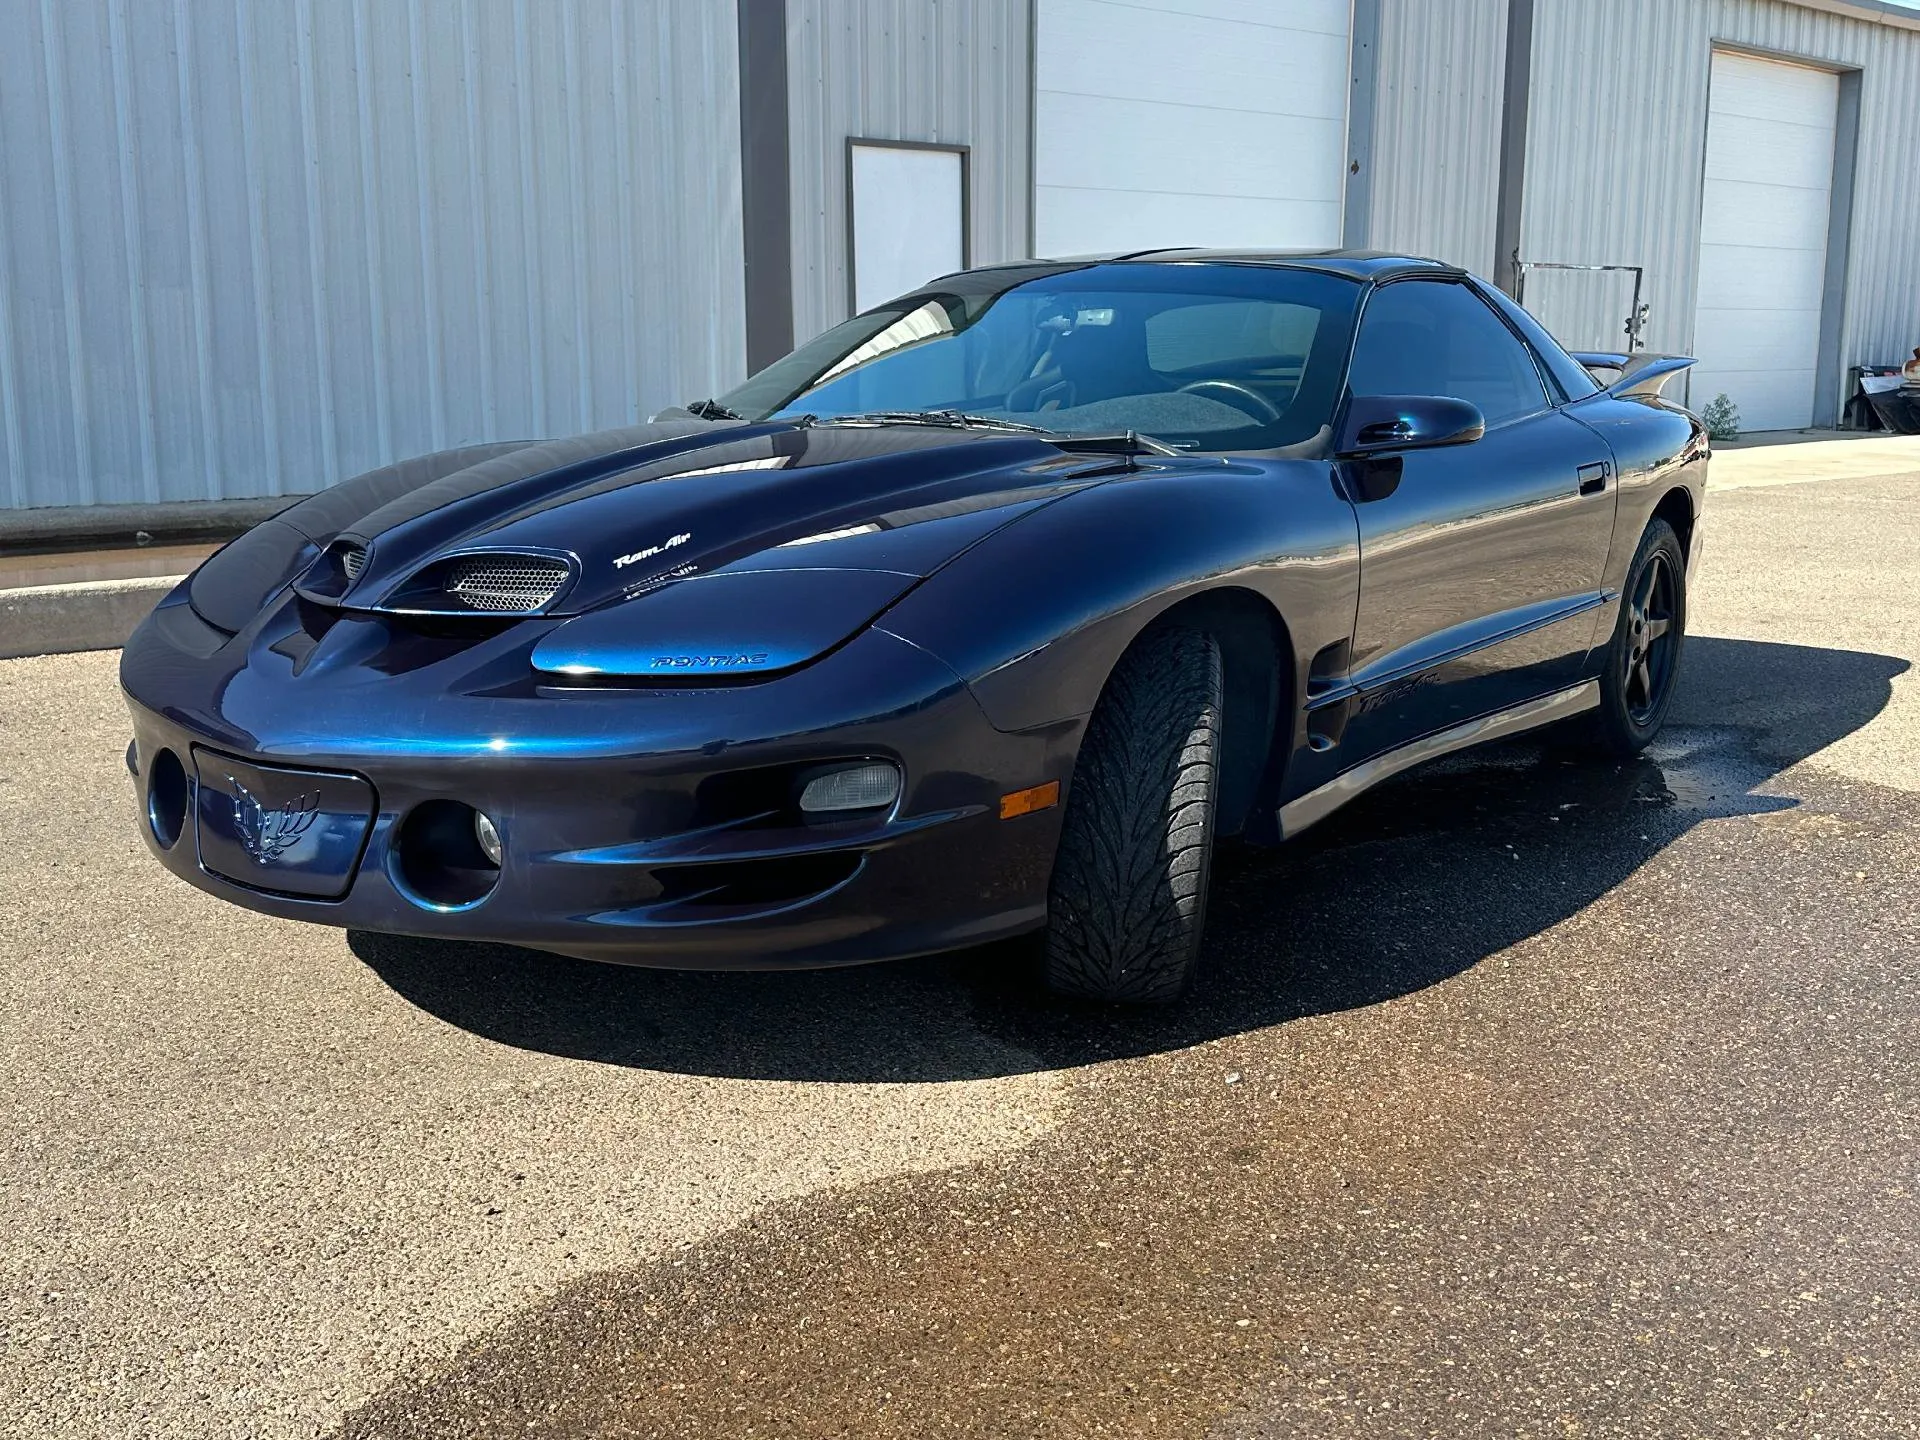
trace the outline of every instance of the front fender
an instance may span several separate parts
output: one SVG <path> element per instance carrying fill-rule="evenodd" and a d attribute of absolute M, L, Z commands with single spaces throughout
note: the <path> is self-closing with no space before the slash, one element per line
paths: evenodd
<path fill-rule="evenodd" d="M 1123 651 L 1154 618 L 1185 599 L 1214 589 L 1243 588 L 1264 597 L 1281 616 L 1294 646 L 1295 710 L 1315 654 L 1351 637 L 1359 583 L 1357 519 L 1327 463 L 1308 461 L 1179 459 L 1144 466 L 1134 474 L 1079 492 L 1022 517 L 957 558 L 879 618 L 879 626 L 937 656 L 967 681 L 994 726 L 1011 732 L 1043 727 L 1088 715 Z"/>

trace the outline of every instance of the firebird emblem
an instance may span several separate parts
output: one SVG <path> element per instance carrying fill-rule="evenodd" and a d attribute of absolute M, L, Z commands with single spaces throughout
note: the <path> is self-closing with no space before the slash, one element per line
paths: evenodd
<path fill-rule="evenodd" d="M 258 863 L 265 865 L 277 862 L 312 825 L 317 816 L 317 798 L 302 794 L 275 810 L 269 810 L 243 785 L 231 776 L 227 779 L 234 790 L 233 809 L 235 830 L 244 848 Z"/>

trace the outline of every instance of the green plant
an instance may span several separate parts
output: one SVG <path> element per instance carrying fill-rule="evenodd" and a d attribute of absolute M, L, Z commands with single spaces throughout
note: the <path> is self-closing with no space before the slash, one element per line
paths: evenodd
<path fill-rule="evenodd" d="M 1737 406 L 1725 392 L 1720 392 L 1701 411 L 1700 417 L 1708 429 L 1710 438 L 1716 441 L 1729 441 L 1737 439 L 1740 434 L 1740 418 Z"/>

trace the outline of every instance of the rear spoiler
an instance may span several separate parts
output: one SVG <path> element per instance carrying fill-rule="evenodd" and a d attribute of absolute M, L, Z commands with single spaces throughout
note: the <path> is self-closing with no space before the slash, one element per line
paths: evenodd
<path fill-rule="evenodd" d="M 1571 352 L 1576 360 L 1590 371 L 1610 395 L 1616 398 L 1659 395 L 1669 379 L 1696 364 L 1695 358 L 1642 352 Z"/>

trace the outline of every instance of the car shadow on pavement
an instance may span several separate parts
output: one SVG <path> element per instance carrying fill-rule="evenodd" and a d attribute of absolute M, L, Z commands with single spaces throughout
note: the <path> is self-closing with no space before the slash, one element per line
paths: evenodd
<path fill-rule="evenodd" d="M 838 971 L 695 974 L 595 964 L 505 947 L 348 932 L 351 950 L 405 999 L 447 1022 L 500 1043 L 556 1055 L 670 1072 L 744 1078 L 853 1082 L 921 1082 L 982 1078 L 1174 1049 L 1299 1018 L 1379 1003 L 1429 987 L 1578 913 L 1702 820 L 1795 807 L 1792 782 L 1772 784 L 1784 769 L 1864 726 L 1885 707 L 1906 661 L 1880 654 L 1693 636 L 1667 731 L 1644 757 L 1624 764 L 1593 760 L 1550 734 L 1452 757 L 1383 785 L 1294 843 L 1273 852 L 1224 845 L 1215 865 L 1204 970 L 1185 1001 L 1161 1010 L 1109 1010 L 1050 1001 L 1032 983 L 1030 945 L 995 945 L 944 957 Z"/>

